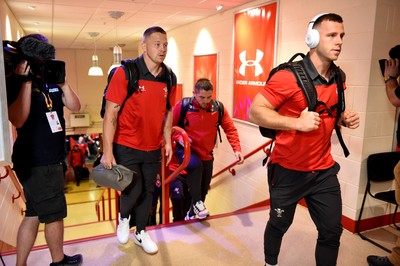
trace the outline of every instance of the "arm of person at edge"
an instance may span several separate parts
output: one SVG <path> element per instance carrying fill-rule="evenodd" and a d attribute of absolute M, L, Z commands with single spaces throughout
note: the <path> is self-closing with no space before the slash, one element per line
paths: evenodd
<path fill-rule="evenodd" d="M 390 77 L 395 77 L 397 79 L 389 79 L 385 84 L 387 96 L 389 100 L 394 107 L 400 107 L 400 98 L 398 98 L 395 92 L 398 87 L 399 87 L 398 78 L 400 74 L 399 68 L 400 64 L 399 59 L 395 58 L 397 59 L 390 59 L 386 60 L 385 64 L 385 68 L 384 75 L 385 77 L 392 76 Z"/>
<path fill-rule="evenodd" d="M 172 130 L 172 122 L 173 118 L 172 113 L 172 108 L 171 110 L 167 110 L 165 122 L 163 131 L 164 141 L 165 156 L 167 157 L 166 164 L 167 165 L 169 164 L 172 158 L 173 153 L 172 148 L 172 138 L 171 134 Z"/>
<path fill-rule="evenodd" d="M 29 115 L 31 106 L 32 84 L 32 80 L 27 80 L 22 83 L 20 92 L 17 98 L 8 108 L 8 112 L 9 120 L 16 128 L 21 128 L 26 121 Z M 15 74 L 19 76 L 23 76 L 27 77 L 29 73 L 30 69 L 29 63 L 25 60 L 18 64 L 15 70 Z M 10 88 L 13 89 L 15 88 Z"/>
<path fill-rule="evenodd" d="M 117 163 L 113 154 L 113 142 L 115 134 L 117 123 L 118 117 L 118 113 L 121 107 L 120 105 L 110 101 L 106 99 L 106 105 L 104 117 L 103 122 L 103 154 L 100 162 L 106 169 L 110 169 Z"/>
<path fill-rule="evenodd" d="M 225 107 L 224 109 L 224 114 L 221 123 L 221 125 L 232 148 L 233 149 L 237 164 L 243 164 L 244 160 L 244 158 L 241 152 L 240 142 L 238 132 L 233 122 L 226 109 Z"/>

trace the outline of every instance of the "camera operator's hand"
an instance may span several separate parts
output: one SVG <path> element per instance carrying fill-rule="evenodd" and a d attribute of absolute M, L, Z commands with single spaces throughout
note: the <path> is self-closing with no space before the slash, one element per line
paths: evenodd
<path fill-rule="evenodd" d="M 26 80 L 28 77 L 28 75 L 30 70 L 30 66 L 26 60 L 22 60 L 17 66 L 15 70 L 15 74 L 20 77 L 24 77 Z"/>
<path fill-rule="evenodd" d="M 400 75 L 399 66 L 399 59 L 395 58 L 397 59 L 390 59 L 386 60 L 385 64 L 385 68 L 384 75 L 386 77 L 391 77 L 396 78 Z"/>
<path fill-rule="evenodd" d="M 27 61 L 24 60 L 19 63 L 16 68 L 14 73 L 17 78 L 22 82 L 17 99 L 8 107 L 8 113 L 9 121 L 17 128 L 22 127 L 26 121 L 29 115 L 31 107 L 32 82 L 28 77 L 30 66 Z"/>
<path fill-rule="evenodd" d="M 392 59 L 386 60 L 385 65 L 384 77 L 385 85 L 387 96 L 392 105 L 396 107 L 400 107 L 400 92 L 398 80 L 400 73 L 399 67 L 400 67 L 399 59 L 397 57 L 396 59 Z"/>

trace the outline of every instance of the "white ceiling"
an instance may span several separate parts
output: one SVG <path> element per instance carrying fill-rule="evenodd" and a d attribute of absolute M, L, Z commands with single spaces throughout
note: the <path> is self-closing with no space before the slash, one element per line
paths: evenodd
<path fill-rule="evenodd" d="M 149 27 L 155 25 L 161 26 L 167 31 L 175 28 L 207 17 L 253 1 L 247 0 L 4 0 L 26 34 L 38 32 L 46 36 L 55 47 L 59 48 L 82 49 L 94 49 L 94 39 L 90 37 L 89 32 L 99 32 L 96 41 L 97 49 L 108 49 L 117 43 L 126 45 L 123 49 L 131 50 L 135 42 L 140 40 L 144 30 Z M 120 19 L 110 18 L 109 11 L 121 11 L 125 13 Z M 225 7 L 220 11 L 216 10 L 217 4 Z"/>

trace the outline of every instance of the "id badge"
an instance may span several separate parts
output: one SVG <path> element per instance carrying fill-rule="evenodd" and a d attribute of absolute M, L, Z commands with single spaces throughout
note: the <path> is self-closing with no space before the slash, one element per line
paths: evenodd
<path fill-rule="evenodd" d="M 54 111 L 50 112 L 46 112 L 46 114 L 50 127 L 52 131 L 52 133 L 54 133 L 62 131 L 62 127 L 59 120 L 57 113 Z"/>

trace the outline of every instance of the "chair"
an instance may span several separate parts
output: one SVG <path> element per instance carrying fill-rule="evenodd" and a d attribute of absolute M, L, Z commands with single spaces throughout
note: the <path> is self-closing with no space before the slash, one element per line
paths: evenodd
<path fill-rule="evenodd" d="M 360 232 L 359 227 L 367 195 L 371 196 L 375 199 L 395 205 L 395 209 L 392 215 L 392 223 L 399 231 L 400 229 L 396 224 L 395 221 L 398 208 L 398 205 L 395 198 L 395 190 L 384 191 L 372 193 L 372 189 L 373 185 L 379 183 L 394 180 L 394 168 L 400 159 L 400 152 L 383 152 L 369 155 L 367 159 L 367 184 L 364 195 L 359 215 L 356 226 L 356 231 L 359 236 L 364 240 L 366 240 L 373 244 L 390 253 L 392 251 L 387 248 L 381 245 L 375 241 L 369 238 Z"/>

